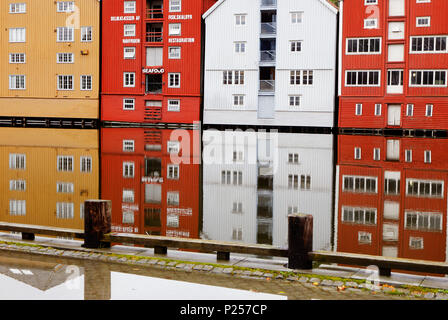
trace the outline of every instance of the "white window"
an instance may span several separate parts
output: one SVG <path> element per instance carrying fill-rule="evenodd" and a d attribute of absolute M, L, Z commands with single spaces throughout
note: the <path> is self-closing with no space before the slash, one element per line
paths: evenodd
<path fill-rule="evenodd" d="M 352 39 L 347 39 L 346 54 L 380 54 L 381 52 L 381 38 L 350 38 Z"/>
<path fill-rule="evenodd" d="M 178 206 L 179 204 L 179 192 L 177 191 L 169 191 L 171 192 L 167 192 L 167 204 L 170 205 Z"/>
<path fill-rule="evenodd" d="M 26 13 L 26 3 L 11 3 L 9 6 L 9 13 Z"/>
<path fill-rule="evenodd" d="M 413 53 L 448 53 L 447 46 L 448 36 L 414 36 L 416 37 L 411 37 L 411 41 L 410 52 Z"/>
<path fill-rule="evenodd" d="M 168 58 L 171 59 L 180 59 L 181 57 L 181 47 L 169 47 L 168 52 Z"/>
<path fill-rule="evenodd" d="M 242 241 L 241 240 L 243 239 L 242 234 L 242 227 L 233 227 L 232 230 L 232 240 Z"/>
<path fill-rule="evenodd" d="M 167 217 L 167 227 L 176 228 L 180 227 L 179 226 L 179 216 L 175 214 L 168 214 Z"/>
<path fill-rule="evenodd" d="M 289 153 L 288 156 L 288 163 L 293 164 L 298 164 L 299 162 L 299 154 L 297 153 Z"/>
<path fill-rule="evenodd" d="M 134 203 L 135 199 L 134 194 L 134 190 L 128 189 L 123 189 L 122 200 L 125 203 Z"/>
<path fill-rule="evenodd" d="M 26 89 L 26 79 L 25 75 L 10 75 L 9 78 L 9 89 L 12 90 L 22 90 Z"/>
<path fill-rule="evenodd" d="M 431 104 L 427 104 L 426 106 L 426 110 L 425 115 L 428 117 L 432 117 L 433 113 L 433 105 Z"/>
<path fill-rule="evenodd" d="M 289 106 L 294 107 L 298 107 L 300 106 L 301 96 L 297 95 L 293 95 L 289 96 Z"/>
<path fill-rule="evenodd" d="M 290 41 L 290 51 L 293 52 L 301 52 L 302 50 L 302 41 Z"/>
<path fill-rule="evenodd" d="M 134 212 L 130 211 L 123 211 L 122 214 L 122 223 L 125 224 L 134 224 Z"/>
<path fill-rule="evenodd" d="M 380 104 L 375 104 L 375 116 L 381 116 L 381 109 L 382 105 Z"/>
<path fill-rule="evenodd" d="M 167 152 L 170 153 L 178 154 L 180 150 L 180 142 L 178 141 L 168 141 L 167 144 Z"/>
<path fill-rule="evenodd" d="M 368 225 L 375 225 L 377 221 L 376 214 L 376 209 L 372 208 L 347 207 L 345 205 L 342 209 L 342 222 L 346 223 L 350 223 Z"/>
<path fill-rule="evenodd" d="M 73 171 L 74 161 L 74 157 L 72 156 L 57 156 L 57 170 L 60 171 L 70 172 Z"/>
<path fill-rule="evenodd" d="M 409 246 L 412 250 L 413 249 L 419 250 L 424 248 L 424 241 L 422 237 L 410 237 L 409 240 Z"/>
<path fill-rule="evenodd" d="M 24 28 L 10 28 L 9 31 L 9 42 L 14 42 L 12 43 L 19 42 L 25 42 L 26 40 L 26 29 Z"/>
<path fill-rule="evenodd" d="M 237 41 L 239 42 L 234 42 L 234 45 L 235 53 L 245 53 L 246 51 L 246 42 L 245 42 Z"/>
<path fill-rule="evenodd" d="M 19 169 L 23 170 L 26 169 L 26 155 L 24 154 L 9 154 L 9 169 Z"/>
<path fill-rule="evenodd" d="M 57 30 L 57 42 L 73 42 L 74 40 L 74 27 L 58 27 Z"/>
<path fill-rule="evenodd" d="M 429 27 L 430 25 L 431 18 L 429 17 L 417 17 L 416 20 L 416 26 L 419 27 Z"/>
<path fill-rule="evenodd" d="M 406 151 L 405 149 L 405 161 L 408 162 L 412 162 L 412 150 L 407 149 Z"/>
<path fill-rule="evenodd" d="M 376 19 L 364 19 L 364 29 L 376 29 L 378 25 L 378 20 Z"/>
<path fill-rule="evenodd" d="M 231 171 L 228 171 L 225 170 L 221 171 L 221 184 L 231 184 Z"/>
<path fill-rule="evenodd" d="M 167 106 L 168 111 L 173 112 L 179 112 L 180 110 L 180 100 L 170 100 L 172 99 L 168 100 L 168 108 Z"/>
<path fill-rule="evenodd" d="M 301 175 L 301 182 L 300 189 L 303 190 L 310 190 L 311 188 L 311 176 L 309 175 Z"/>
<path fill-rule="evenodd" d="M 74 54 L 72 53 L 57 53 L 57 63 L 74 63 Z"/>
<path fill-rule="evenodd" d="M 291 70 L 290 73 L 290 84 L 293 85 L 312 85 L 313 83 L 314 78 L 314 74 L 313 70 Z"/>
<path fill-rule="evenodd" d="M 298 175 L 294 174 L 289 174 L 288 177 L 288 189 L 295 189 L 297 190 L 299 186 L 299 179 Z"/>
<path fill-rule="evenodd" d="M 354 150 L 354 159 L 359 160 L 361 159 L 361 148 L 357 147 L 355 147 Z"/>
<path fill-rule="evenodd" d="M 365 0 L 365 5 L 369 5 L 378 4 L 378 0 Z"/>
<path fill-rule="evenodd" d="M 92 90 L 92 76 L 90 75 L 81 75 L 81 84 L 80 89 L 83 90 Z"/>
<path fill-rule="evenodd" d="M 124 47 L 124 59 L 135 59 L 136 57 L 136 47 Z"/>
<path fill-rule="evenodd" d="M 427 150 L 425 150 L 424 153 L 424 162 L 427 163 L 431 163 L 431 151 Z"/>
<path fill-rule="evenodd" d="M 443 218 L 441 213 L 429 212 L 423 212 L 405 211 L 405 229 L 411 230 L 432 231 L 442 231 L 442 222 Z"/>
<path fill-rule="evenodd" d="M 242 213 L 242 203 L 240 202 L 233 202 L 232 209 L 232 213 Z"/>
<path fill-rule="evenodd" d="M 131 98 L 124 98 L 123 101 L 123 110 L 134 110 L 135 108 L 135 99 Z"/>
<path fill-rule="evenodd" d="M 74 191 L 74 185 L 73 183 L 63 182 L 57 182 L 56 185 L 56 192 L 59 193 L 73 193 Z"/>
<path fill-rule="evenodd" d="M 406 195 L 408 196 L 436 198 L 443 198 L 443 191 L 444 181 L 430 180 L 406 179 L 407 186 Z"/>
<path fill-rule="evenodd" d="M 238 107 L 244 106 L 244 95 L 233 95 L 233 106 Z"/>
<path fill-rule="evenodd" d="M 303 12 L 291 12 L 291 23 L 294 24 L 298 24 L 302 23 L 303 17 Z"/>
<path fill-rule="evenodd" d="M 25 191 L 26 189 L 26 181 L 24 180 L 10 180 L 10 191 Z"/>
<path fill-rule="evenodd" d="M 84 219 L 84 215 L 85 207 L 84 203 L 81 203 L 80 206 L 80 218 L 83 219 Z"/>
<path fill-rule="evenodd" d="M 413 116 L 414 105 L 412 104 L 407 104 L 406 115 L 406 116 L 410 116 L 409 117 Z"/>
<path fill-rule="evenodd" d="M 84 173 L 88 173 L 92 172 L 92 158 L 88 156 L 81 156 L 80 159 L 80 171 Z"/>
<path fill-rule="evenodd" d="M 372 70 L 373 71 L 365 70 L 361 70 L 359 71 L 346 71 L 345 84 L 347 86 L 379 86 L 380 84 L 380 71 L 376 71 Z"/>
<path fill-rule="evenodd" d="M 25 63 L 26 61 L 25 57 L 25 53 L 10 53 L 9 56 L 9 63 Z"/>
<path fill-rule="evenodd" d="M 379 161 L 380 159 L 380 148 L 374 148 L 374 151 L 373 158 L 375 161 Z"/>
<path fill-rule="evenodd" d="M 73 76 L 71 75 L 58 75 L 57 82 L 57 89 L 60 90 L 72 90 L 74 89 L 73 80 Z"/>
<path fill-rule="evenodd" d="M 123 151 L 126 152 L 134 152 L 135 150 L 135 141 L 133 140 L 123 140 Z"/>
<path fill-rule="evenodd" d="M 169 0 L 169 11 L 172 12 L 180 12 L 181 10 L 181 0 Z"/>
<path fill-rule="evenodd" d="M 440 87 L 447 87 L 447 70 L 410 70 L 410 86 L 413 87 L 421 86 Z"/>
<path fill-rule="evenodd" d="M 169 164 L 167 167 L 167 178 L 170 179 L 179 179 L 179 165 Z"/>
<path fill-rule="evenodd" d="M 136 13 L 136 1 L 124 1 L 124 13 Z"/>
<path fill-rule="evenodd" d="M 135 73 L 133 72 L 124 72 L 123 75 L 123 86 L 126 87 L 135 87 Z"/>
<path fill-rule="evenodd" d="M 358 233 L 358 243 L 361 244 L 371 244 L 372 240 L 372 234 L 368 232 L 360 231 Z"/>
<path fill-rule="evenodd" d="M 124 24 L 124 36 L 127 37 L 135 37 L 136 35 L 136 25 L 134 24 Z"/>
<path fill-rule="evenodd" d="M 235 15 L 235 23 L 237 26 L 246 25 L 246 16 L 248 15 L 244 14 L 239 14 Z"/>
<path fill-rule="evenodd" d="M 123 177 L 126 178 L 134 178 L 134 162 L 123 162 Z"/>
<path fill-rule="evenodd" d="M 58 1 L 57 4 L 57 12 L 73 12 L 74 10 L 74 2 L 72 1 Z"/>
<path fill-rule="evenodd" d="M 22 216 L 26 215 L 26 200 L 9 200 L 9 214 L 13 216 Z"/>
<path fill-rule="evenodd" d="M 355 111 L 355 115 L 362 115 L 362 104 L 356 104 Z"/>
<path fill-rule="evenodd" d="M 172 36 L 180 36 L 181 34 L 181 24 L 179 23 L 173 23 L 169 24 L 169 35 Z"/>
<path fill-rule="evenodd" d="M 168 87 L 171 88 L 180 88 L 180 73 L 168 73 Z"/>
<path fill-rule="evenodd" d="M 81 42 L 91 42 L 92 40 L 92 27 L 90 26 L 84 26 L 82 27 L 81 28 Z"/>
<path fill-rule="evenodd" d="M 58 219 L 73 219 L 74 217 L 74 203 L 64 202 L 57 202 L 56 205 L 56 215 Z"/>
<path fill-rule="evenodd" d="M 369 193 L 377 193 L 377 177 L 352 176 L 348 176 L 344 175 L 343 178 L 343 191 L 346 192 Z"/>

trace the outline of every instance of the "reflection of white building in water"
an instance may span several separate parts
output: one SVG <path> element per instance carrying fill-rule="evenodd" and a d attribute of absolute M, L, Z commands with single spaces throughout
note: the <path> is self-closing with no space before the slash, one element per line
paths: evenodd
<path fill-rule="evenodd" d="M 313 134 L 239 132 L 207 130 L 203 136 L 204 147 L 203 172 L 203 237 L 223 241 L 240 241 L 246 243 L 255 243 L 270 244 L 281 247 L 288 247 L 288 228 L 287 215 L 293 213 L 313 214 L 314 218 L 314 249 L 330 249 L 331 243 L 333 164 L 333 139 L 331 135 Z"/>

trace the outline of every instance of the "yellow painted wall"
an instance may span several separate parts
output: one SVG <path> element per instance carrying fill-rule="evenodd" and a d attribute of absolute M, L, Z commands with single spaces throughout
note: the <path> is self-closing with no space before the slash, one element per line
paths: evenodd
<path fill-rule="evenodd" d="M 67 228 L 84 229 L 84 223 L 80 213 L 80 206 L 86 199 L 99 199 L 99 164 L 98 131 L 94 130 L 37 129 L 31 128 L 0 128 L 0 221 Z M 56 217 L 56 202 L 74 202 L 74 219 L 60 219 Z M 74 157 L 74 172 L 57 172 L 57 155 L 70 155 Z M 26 200 L 26 216 L 10 216 L 9 211 L 9 199 Z M 9 155 L 12 153 L 26 154 L 26 170 L 9 169 Z M 60 182 L 74 182 L 74 193 L 69 194 L 56 192 L 56 183 Z M 80 156 L 90 156 L 92 160 L 92 173 L 82 173 L 80 169 Z M 9 184 L 10 179 L 20 179 L 26 181 L 26 191 L 10 191 Z"/>
<path fill-rule="evenodd" d="M 99 77 L 100 45 L 100 2 L 96 0 L 74 0 L 76 8 L 75 13 L 63 13 L 57 12 L 57 0 L 1 0 L 0 5 L 0 67 L 1 71 L 0 82 L 0 116 L 80 117 L 87 118 L 98 118 Z M 57 27 L 67 26 L 67 23 L 75 26 L 74 42 L 57 42 Z M 68 91 L 57 91 L 57 74 L 64 75 L 73 75 L 74 83 L 74 90 Z M 9 43 L 9 28 L 22 28 L 26 28 L 26 43 Z M 9 90 L 9 75 L 26 75 L 26 90 Z M 93 34 L 93 42 L 81 42 L 81 26 L 92 26 Z M 26 53 L 26 64 L 9 64 L 9 53 Z M 57 53 L 74 53 L 74 64 L 57 64 Z M 87 91 L 80 90 L 81 75 L 92 75 L 92 91 Z M 9 13 L 9 3 L 26 3 L 26 13 L 14 14 Z M 88 50 L 89 55 L 82 55 L 81 50 Z"/>

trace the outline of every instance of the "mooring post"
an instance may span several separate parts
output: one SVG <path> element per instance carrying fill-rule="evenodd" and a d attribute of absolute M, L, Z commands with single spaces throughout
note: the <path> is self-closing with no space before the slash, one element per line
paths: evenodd
<path fill-rule="evenodd" d="M 83 247 L 88 248 L 105 248 L 110 247 L 110 242 L 105 242 L 101 241 L 104 235 L 111 232 L 111 216 L 112 202 L 109 200 L 87 200 L 84 204 L 84 242 Z"/>
<path fill-rule="evenodd" d="M 307 254 L 312 251 L 313 237 L 313 215 L 298 214 L 288 215 L 288 268 L 293 269 L 312 269 L 312 261 Z"/>

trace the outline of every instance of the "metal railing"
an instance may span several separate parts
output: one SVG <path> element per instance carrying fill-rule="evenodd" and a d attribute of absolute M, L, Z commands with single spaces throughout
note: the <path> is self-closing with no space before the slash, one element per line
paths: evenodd
<path fill-rule="evenodd" d="M 159 43 L 163 42 L 163 33 L 161 32 L 147 32 L 146 35 L 146 42 L 151 43 Z"/>
<path fill-rule="evenodd" d="M 261 51 L 260 52 L 260 61 L 265 62 L 271 62 L 276 60 L 276 50 L 263 50 Z"/>
<path fill-rule="evenodd" d="M 146 83 L 146 93 L 158 94 L 163 92 L 162 91 L 163 83 L 159 82 L 148 82 L 150 83 Z"/>
<path fill-rule="evenodd" d="M 260 80 L 260 91 L 267 92 L 271 92 L 275 91 L 275 80 Z"/>
<path fill-rule="evenodd" d="M 159 8 L 161 9 L 147 9 L 146 14 L 146 19 L 163 19 L 163 9 Z"/>
<path fill-rule="evenodd" d="M 261 23 L 261 34 L 267 35 L 271 35 L 276 34 L 277 30 L 277 23 L 275 22 L 263 22 L 265 23 Z"/>

